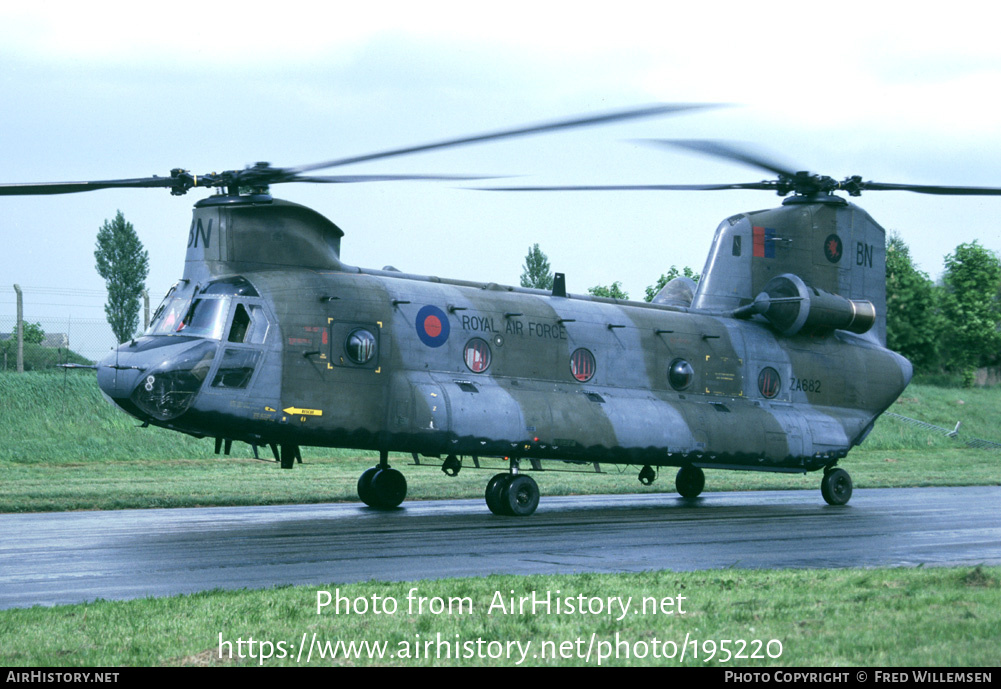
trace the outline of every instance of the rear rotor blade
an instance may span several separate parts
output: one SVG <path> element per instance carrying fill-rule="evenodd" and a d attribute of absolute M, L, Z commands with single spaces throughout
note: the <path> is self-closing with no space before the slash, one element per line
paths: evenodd
<path fill-rule="evenodd" d="M 489 141 L 574 128 L 606 124 L 629 119 L 634 119 L 720 106 L 722 104 L 667 104 L 617 111 L 601 115 L 568 119 L 442 141 L 416 146 L 394 149 L 287 169 L 287 171 L 296 174 L 321 169 L 380 159 Z"/>
<path fill-rule="evenodd" d="M 970 187 L 958 186 L 924 185 L 881 183 L 867 181 L 859 184 L 860 191 L 875 191 L 879 190 L 906 191 L 925 194 L 942 195 L 981 196 L 1001 196 L 1001 188 L 991 187 Z"/>
<path fill-rule="evenodd" d="M 476 190 L 495 191 L 660 191 L 664 190 L 673 191 L 702 191 L 725 190 L 773 190 L 777 188 L 777 182 L 763 181 L 761 182 L 726 184 L 660 184 L 638 185 L 585 185 L 563 186 L 534 186 L 512 187 L 485 187 L 475 188 Z"/>
<path fill-rule="evenodd" d="M 648 139 L 637 142 L 661 146 L 687 149 L 702 154 L 719 158 L 733 162 L 737 162 L 782 176 L 795 176 L 796 172 L 782 165 L 734 144 L 711 140 L 688 140 Z"/>

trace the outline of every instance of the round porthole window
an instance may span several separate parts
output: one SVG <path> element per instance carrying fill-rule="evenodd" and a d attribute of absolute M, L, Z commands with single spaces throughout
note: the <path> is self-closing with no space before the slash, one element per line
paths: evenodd
<path fill-rule="evenodd" d="M 491 362 L 491 351 L 487 342 L 479 338 L 473 338 L 466 343 L 464 353 L 464 360 L 466 365 L 469 370 L 475 373 L 482 373 L 488 368 Z"/>
<path fill-rule="evenodd" d="M 596 368 L 595 360 L 593 354 L 587 349 L 581 348 L 574 351 L 571 357 L 571 372 L 575 379 L 580 382 L 588 382 L 594 375 Z"/>
<path fill-rule="evenodd" d="M 764 398 L 769 399 L 774 398 L 780 390 L 781 386 L 781 381 L 778 373 L 773 367 L 765 367 L 759 372 L 758 383 L 759 391 Z"/>
<path fill-rule="evenodd" d="M 674 360 L 670 365 L 668 375 L 669 382 L 673 389 L 680 391 L 687 389 L 691 384 L 694 378 L 694 371 L 690 363 L 683 359 L 678 358 Z"/>
<path fill-rule="evenodd" d="M 347 356 L 353 363 L 361 365 L 369 363 L 375 355 L 376 351 L 376 338 L 371 332 L 365 329 L 359 328 L 352 331 L 348 336 L 345 343 L 345 348 Z"/>

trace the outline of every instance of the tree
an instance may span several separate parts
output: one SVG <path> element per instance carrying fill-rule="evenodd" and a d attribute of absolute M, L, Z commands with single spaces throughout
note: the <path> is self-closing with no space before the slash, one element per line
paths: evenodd
<path fill-rule="evenodd" d="M 610 286 L 605 286 L 599 285 L 588 288 L 588 292 L 594 296 L 626 300 L 629 298 L 628 293 L 622 290 L 620 281 L 616 281 Z"/>
<path fill-rule="evenodd" d="M 547 256 L 541 250 L 536 242 L 528 251 L 520 280 L 520 286 L 551 290 L 553 286 L 553 276 Z"/>
<path fill-rule="evenodd" d="M 23 324 L 23 342 L 26 344 L 41 344 L 45 338 L 45 333 L 41 326 L 40 322 L 32 323 L 25 321 Z M 11 340 L 16 342 L 17 334 L 17 326 L 15 325 L 12 331 Z"/>
<path fill-rule="evenodd" d="M 970 244 L 960 244 L 954 253 L 945 257 L 944 290 L 941 308 L 947 322 L 948 359 L 952 367 L 962 372 L 964 385 L 970 387 L 974 383 L 976 367 L 993 363 L 1001 343 L 1001 335 L 998 331 L 1001 314 L 998 302 L 998 290 L 1001 283 L 1001 262 L 996 254 L 984 248 L 975 241 Z"/>
<path fill-rule="evenodd" d="M 908 358 L 918 371 L 930 371 L 940 367 L 939 344 L 941 338 L 943 322 L 938 303 L 938 291 L 926 273 L 918 270 L 914 265 L 907 245 L 896 231 L 887 234 L 886 249 L 886 300 L 887 346 Z"/>
<path fill-rule="evenodd" d="M 110 222 L 106 220 L 98 233 L 95 254 L 97 272 L 106 280 L 108 299 L 105 308 L 108 321 L 118 341 L 123 342 L 134 336 L 139 324 L 140 297 L 145 287 L 145 282 L 149 269 L 149 258 L 131 223 L 127 222 L 119 209 L 114 220 Z"/>
<path fill-rule="evenodd" d="M 681 272 L 675 265 L 672 265 L 668 272 L 660 276 L 655 285 L 648 286 L 645 290 L 645 296 L 644 298 L 646 302 L 651 302 L 665 285 L 671 280 L 682 275 L 689 278 L 698 283 L 701 276 L 688 266 L 685 266 Z"/>

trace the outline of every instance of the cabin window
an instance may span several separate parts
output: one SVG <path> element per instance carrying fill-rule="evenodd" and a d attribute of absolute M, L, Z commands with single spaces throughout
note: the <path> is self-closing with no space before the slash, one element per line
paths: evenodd
<path fill-rule="evenodd" d="M 571 372 L 574 378 L 580 382 L 587 382 L 593 378 L 596 370 L 596 365 L 594 356 L 588 349 L 580 348 L 573 352 L 570 363 Z"/>
<path fill-rule="evenodd" d="M 473 338 L 466 343 L 464 353 L 464 360 L 466 365 L 469 370 L 475 373 L 482 373 L 488 368 L 491 362 L 491 351 L 487 342 L 479 338 Z"/>
<path fill-rule="evenodd" d="M 767 399 L 772 399 L 777 395 L 781 388 L 781 381 L 778 373 L 773 367 L 765 367 L 760 371 L 758 379 L 758 386 L 760 394 Z"/>
<path fill-rule="evenodd" d="M 694 371 L 691 365 L 688 361 L 679 358 L 674 360 L 670 365 L 668 373 L 668 379 L 671 387 L 677 391 L 682 391 L 689 388 L 694 378 Z"/>
<path fill-rule="evenodd" d="M 376 338 L 371 332 L 363 328 L 358 328 L 351 331 L 345 342 L 345 350 L 348 357 L 354 364 L 363 365 L 368 363 L 374 358 L 376 351 Z"/>
<path fill-rule="evenodd" d="M 735 257 L 739 257 L 741 254 L 741 235 L 734 235 L 732 245 L 732 255 Z"/>

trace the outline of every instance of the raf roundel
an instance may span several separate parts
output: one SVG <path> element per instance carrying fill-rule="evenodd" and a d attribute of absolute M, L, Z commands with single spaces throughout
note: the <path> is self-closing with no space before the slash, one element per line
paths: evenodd
<path fill-rule="evenodd" d="M 836 234 L 829 234 L 824 242 L 824 254 L 828 261 L 832 263 L 838 263 L 842 257 L 843 249 L 842 239 Z"/>
<path fill-rule="evenodd" d="M 447 341 L 450 330 L 450 325 L 446 314 L 436 306 L 426 305 L 418 311 L 415 322 L 416 329 L 419 339 L 426 345 L 434 348 L 442 346 Z"/>

